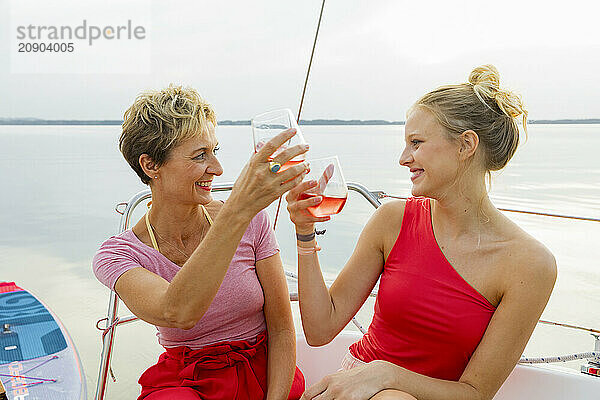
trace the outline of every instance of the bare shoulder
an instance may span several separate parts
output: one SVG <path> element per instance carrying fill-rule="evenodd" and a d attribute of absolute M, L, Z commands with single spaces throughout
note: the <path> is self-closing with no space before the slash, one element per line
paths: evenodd
<path fill-rule="evenodd" d="M 373 216 L 374 218 L 383 219 L 393 218 L 393 219 L 401 221 L 403 215 L 406 202 L 405 200 L 394 200 L 384 203 L 378 207 Z"/>
<path fill-rule="evenodd" d="M 380 249 L 383 253 L 384 259 L 386 259 L 399 234 L 402 223 L 406 202 L 405 200 L 394 200 L 382 204 L 374 213 L 368 223 L 363 232 L 376 240 Z"/>
<path fill-rule="evenodd" d="M 507 256 L 512 262 L 507 266 L 508 278 L 511 285 L 534 287 L 551 291 L 554 285 L 557 274 L 557 267 L 555 258 L 551 251 L 543 244 L 532 236 L 515 225 L 516 228 L 513 239 L 509 241 L 510 245 L 506 247 Z"/>
<path fill-rule="evenodd" d="M 406 201 L 402 200 L 395 200 L 393 201 L 387 202 L 378 207 L 368 222 L 367 227 L 372 226 L 376 227 L 380 232 L 392 227 L 400 227 L 404 212 Z"/>

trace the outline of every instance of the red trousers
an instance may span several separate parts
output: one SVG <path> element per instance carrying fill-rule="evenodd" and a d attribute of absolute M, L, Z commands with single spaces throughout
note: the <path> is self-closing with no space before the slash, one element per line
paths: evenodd
<path fill-rule="evenodd" d="M 201 399 L 206 400 L 259 400 L 265 398 L 267 390 L 267 335 L 265 331 L 257 337 L 257 342 L 253 345 L 246 341 L 236 341 L 219 343 L 196 350 L 185 347 L 168 348 L 159 358 L 157 364 L 153 365 L 142 374 L 139 380 L 142 389 L 138 400 L 178 399 L 183 400 Z M 288 400 L 298 400 L 304 391 L 305 382 L 301 372 L 297 367 Z"/>

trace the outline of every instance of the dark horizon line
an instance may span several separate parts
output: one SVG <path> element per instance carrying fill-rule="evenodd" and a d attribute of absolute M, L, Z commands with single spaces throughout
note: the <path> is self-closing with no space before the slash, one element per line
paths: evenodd
<path fill-rule="evenodd" d="M 51 120 L 31 118 L 0 118 L 0 125 L 122 125 L 123 120 Z M 359 120 L 355 119 L 351 120 L 335 119 L 314 119 L 310 120 L 301 120 L 299 125 L 405 125 L 405 121 L 391 121 L 375 119 L 376 120 Z M 527 124 L 600 124 L 600 118 L 591 118 L 587 119 L 552 119 L 528 120 Z M 250 125 L 250 120 L 225 120 L 217 122 L 219 125 L 230 126 L 246 126 Z"/>

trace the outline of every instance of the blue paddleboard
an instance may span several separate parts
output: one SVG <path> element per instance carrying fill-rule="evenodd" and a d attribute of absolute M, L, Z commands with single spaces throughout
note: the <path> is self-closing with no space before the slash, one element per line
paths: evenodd
<path fill-rule="evenodd" d="M 70 337 L 61 322 L 35 297 L 12 282 L 0 282 L 0 379 L 10 400 L 80 400 L 86 398 L 85 381 L 80 360 Z"/>

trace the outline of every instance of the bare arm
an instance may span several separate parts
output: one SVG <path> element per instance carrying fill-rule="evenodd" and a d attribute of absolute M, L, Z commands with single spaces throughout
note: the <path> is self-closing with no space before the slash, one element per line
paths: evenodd
<path fill-rule="evenodd" d="M 224 205 L 206 236 L 170 283 L 163 278 L 143 268 L 135 268 L 127 271 L 116 281 L 115 290 L 131 311 L 141 319 L 158 326 L 191 329 L 206 311 L 219 288 L 239 242 L 250 221 L 250 216 L 239 213 Z"/>
<path fill-rule="evenodd" d="M 299 291 L 300 308 L 304 331 L 308 343 L 312 345 L 323 345 L 331 341 L 348 323 L 368 297 L 381 273 L 384 264 L 383 237 L 385 230 L 381 228 L 389 224 L 390 219 L 398 220 L 398 211 L 403 212 L 403 206 L 386 204 L 378 208 L 363 230 L 352 255 L 330 288 L 326 287 L 321 271 L 317 254 L 298 255 Z M 289 213 L 299 234 L 313 232 L 315 219 L 305 211 L 312 199 L 298 200 L 298 194 L 311 187 L 309 182 L 304 182 L 287 195 Z M 305 247 L 313 247 L 316 243 L 298 241 L 297 245 Z"/>
<path fill-rule="evenodd" d="M 170 283 L 157 275 L 142 268 L 135 268 L 126 272 L 116 281 L 115 290 L 131 311 L 145 321 L 160 326 L 191 329 L 205 313 L 217 292 L 222 282 L 235 251 L 250 221 L 258 212 L 284 193 L 300 183 L 305 173 L 306 166 L 302 164 L 292 167 L 281 173 L 274 174 L 268 170 L 268 156 L 293 135 L 293 131 L 284 131 L 253 155 L 238 178 L 227 202 L 222 208 L 206 236 Z M 276 157 L 282 164 L 297 155 L 306 152 L 308 148 L 298 145 L 285 150 Z"/>
<path fill-rule="evenodd" d="M 479 345 L 470 360 L 464 372 L 459 381 L 475 388 L 482 399 L 491 399 L 511 372 L 521 356 L 526 345 L 550 297 L 557 275 L 556 262 L 552 254 L 546 248 L 537 248 L 529 251 L 506 271 L 507 275 L 511 276 L 502 298 Z"/>
<path fill-rule="evenodd" d="M 264 311 L 267 326 L 268 338 L 267 392 L 267 400 L 287 399 L 289 394 L 295 372 L 296 362 L 296 335 L 291 311 L 288 288 L 280 256 L 279 253 L 255 263 L 259 280 L 262 286 L 265 300 Z"/>
<path fill-rule="evenodd" d="M 383 389 L 392 389 L 408 393 L 421 400 L 488 400 L 492 398 L 513 369 L 522 353 L 550 296 L 556 277 L 556 267 L 554 259 L 546 249 L 542 251 L 533 251 L 522 257 L 507 268 L 513 277 L 507 283 L 502 300 L 497 308 L 481 341 L 458 382 L 441 380 L 421 375 L 385 361 L 375 361 L 354 369 L 329 376 L 305 392 L 305 399 L 310 399 L 325 391 L 330 391 L 333 395 L 343 397 L 345 390 L 361 390 L 362 398 L 367 399 Z"/>

